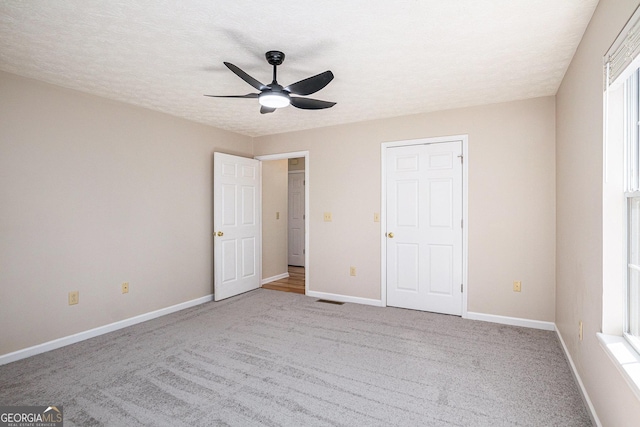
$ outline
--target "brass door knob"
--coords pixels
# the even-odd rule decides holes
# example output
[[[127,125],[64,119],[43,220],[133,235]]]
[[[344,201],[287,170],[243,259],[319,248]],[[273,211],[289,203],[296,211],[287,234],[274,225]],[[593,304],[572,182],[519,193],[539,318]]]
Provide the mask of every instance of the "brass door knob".
[[[217,234],[217,236],[221,237],[223,236],[223,232],[222,231],[218,231]]]
[[[394,238],[394,236],[393,232],[389,232],[388,235],[389,238]]]

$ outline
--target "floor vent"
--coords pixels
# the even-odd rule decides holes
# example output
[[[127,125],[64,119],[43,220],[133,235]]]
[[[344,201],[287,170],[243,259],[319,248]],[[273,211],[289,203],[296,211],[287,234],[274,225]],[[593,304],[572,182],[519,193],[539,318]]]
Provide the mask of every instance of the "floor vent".
[[[322,299],[318,299],[317,302],[332,304],[338,305],[342,305],[345,303],[343,302],[334,301]]]

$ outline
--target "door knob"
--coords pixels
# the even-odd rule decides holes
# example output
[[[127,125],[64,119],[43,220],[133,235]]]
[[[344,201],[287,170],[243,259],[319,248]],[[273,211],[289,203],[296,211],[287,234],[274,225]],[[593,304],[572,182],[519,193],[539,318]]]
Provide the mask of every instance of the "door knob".
[[[218,231],[217,234],[217,236],[221,237],[223,236],[223,232],[222,231]]]
[[[389,238],[394,238],[394,236],[393,232],[389,232],[388,235]]]

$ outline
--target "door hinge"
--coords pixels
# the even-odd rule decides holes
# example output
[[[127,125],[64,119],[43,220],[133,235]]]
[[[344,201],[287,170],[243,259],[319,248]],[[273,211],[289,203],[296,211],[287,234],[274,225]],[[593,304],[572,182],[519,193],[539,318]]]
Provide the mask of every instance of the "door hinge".
[[[303,254],[306,254],[306,249],[303,249]]]
[[[306,214],[303,214],[303,220],[307,219],[306,218]]]
[[[306,180],[303,180],[303,185],[306,185]]]
[[[461,284],[461,294],[463,291],[463,284]]]

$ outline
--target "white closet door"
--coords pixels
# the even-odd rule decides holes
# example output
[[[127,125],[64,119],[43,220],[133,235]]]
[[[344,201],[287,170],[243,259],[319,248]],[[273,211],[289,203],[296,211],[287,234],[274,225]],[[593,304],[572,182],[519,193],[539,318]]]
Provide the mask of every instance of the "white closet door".
[[[387,155],[387,228],[387,305],[457,315],[462,315],[462,146],[461,141],[389,148]]]
[[[288,265],[305,267],[305,256],[304,252],[305,244],[305,223],[304,219],[305,209],[305,190],[304,186],[305,175],[303,171],[298,172],[290,172],[288,178]]]

